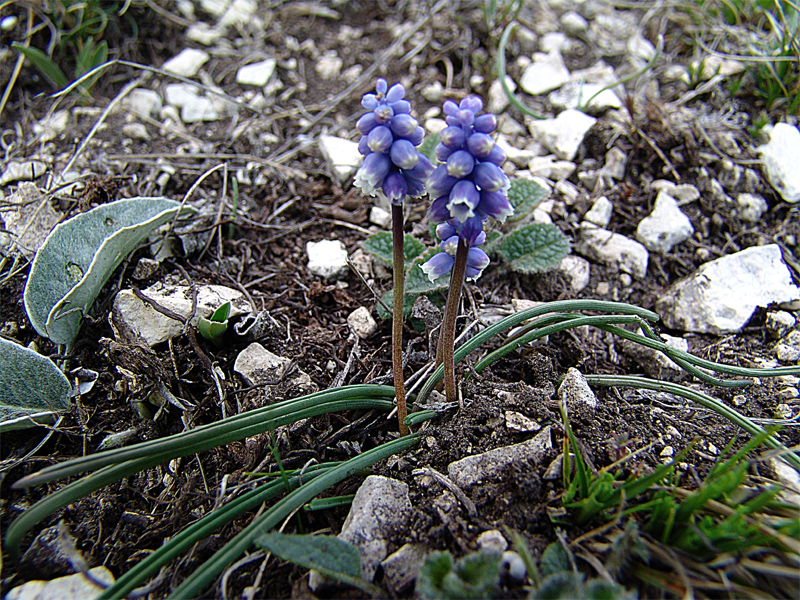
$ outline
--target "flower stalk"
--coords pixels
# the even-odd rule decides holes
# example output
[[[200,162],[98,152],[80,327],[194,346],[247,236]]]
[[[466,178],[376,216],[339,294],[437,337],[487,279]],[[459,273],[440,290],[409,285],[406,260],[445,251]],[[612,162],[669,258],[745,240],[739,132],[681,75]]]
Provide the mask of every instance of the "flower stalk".
[[[455,363],[454,359],[455,343],[455,333],[456,323],[469,252],[469,246],[464,238],[459,238],[458,245],[453,266],[447,300],[437,352],[437,365],[444,363],[444,382],[446,396],[450,402],[457,398],[459,403],[459,407],[463,408],[461,396],[457,392],[455,377]]]
[[[393,255],[393,305],[392,328],[392,355],[394,384],[396,396],[400,435],[409,435],[409,430],[405,422],[407,411],[403,371],[403,357],[402,344],[403,322],[404,287],[404,218],[402,205],[392,204]]]

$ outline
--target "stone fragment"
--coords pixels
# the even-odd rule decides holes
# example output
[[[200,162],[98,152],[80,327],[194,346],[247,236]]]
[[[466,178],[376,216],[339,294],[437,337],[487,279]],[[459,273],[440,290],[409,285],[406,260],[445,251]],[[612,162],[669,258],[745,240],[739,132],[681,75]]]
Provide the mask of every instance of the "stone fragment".
[[[478,535],[476,542],[479,550],[490,552],[494,552],[499,554],[505,551],[508,547],[508,542],[500,531],[495,529],[485,531]]]
[[[367,308],[362,306],[352,312],[347,318],[348,324],[353,332],[361,339],[366,339],[375,333],[378,329],[378,325]]]
[[[661,352],[630,340],[621,339],[621,345],[623,352],[639,364],[649,376],[659,380],[678,381],[684,378],[687,372]],[[688,340],[678,337],[674,337],[667,334],[659,334],[668,347],[687,352],[689,347]]]
[[[557,266],[556,270],[564,274],[568,279],[570,283],[570,287],[573,292],[577,293],[584,289],[590,283],[590,263],[584,258],[571,254],[564,257]]]
[[[574,109],[569,109],[559,114],[555,119],[537,120],[529,122],[529,130],[535,141],[539,142],[562,159],[570,161],[574,159],[586,134],[595,123],[596,119]]]
[[[204,12],[206,12],[215,17],[221,17],[228,8],[231,0],[200,0],[200,6]]]
[[[421,93],[424,98],[430,102],[434,102],[436,103],[440,102],[444,94],[444,86],[440,81],[434,80],[433,82],[427,85],[422,89]]]
[[[584,33],[588,28],[588,23],[585,18],[576,12],[572,11],[565,12],[567,13],[562,14],[559,20],[562,28],[566,33],[575,36],[578,34]]]
[[[673,284],[656,303],[656,308],[667,327],[693,332],[719,334],[739,331],[752,316],[757,307],[765,307],[772,303],[790,302],[800,299],[800,290],[792,281],[791,273],[783,260],[780,247],[775,244],[748,248],[739,252],[705,263],[689,276]]]
[[[238,354],[234,364],[234,371],[241,376],[247,385],[276,384],[281,381],[292,363],[291,359],[275,355],[258,343],[253,342]],[[306,373],[298,369],[293,376],[291,381],[295,385],[312,389],[316,387]]]
[[[16,250],[29,258],[36,252],[52,229],[60,220],[62,215],[53,209],[49,201],[42,202],[42,195],[35,183],[25,182],[19,185],[16,191],[5,199],[0,207],[0,219],[4,224],[5,233],[0,234],[0,247],[13,244],[16,239]]]
[[[358,143],[343,138],[326,135],[322,135],[319,139],[319,148],[324,158],[338,179],[342,182],[355,173],[362,161],[362,157],[358,150]]]
[[[545,178],[554,182],[566,179],[575,171],[576,167],[575,163],[568,161],[556,161],[551,154],[550,156],[539,156],[532,158],[528,164],[528,168],[532,176]]]
[[[677,185],[671,181],[665,180],[655,180],[649,185],[655,192],[665,192],[670,196],[677,200],[679,205],[683,205],[694,201],[700,198],[700,192],[694,185],[688,184]]]
[[[776,479],[783,488],[783,490],[777,498],[792,505],[797,509],[800,509],[800,473],[782,457],[770,457],[769,463],[773,469]]]
[[[254,29],[258,29],[262,25],[261,19],[255,15],[258,8],[257,0],[233,0],[227,8],[218,23],[220,27],[226,28],[233,26],[238,26],[251,25]]]
[[[544,94],[560,87],[569,81],[569,73],[558,50],[552,50],[547,54],[536,55],[533,62],[525,69],[521,78],[520,85],[525,92],[533,96]]]
[[[122,134],[131,139],[142,141],[146,141],[150,139],[150,136],[145,125],[138,123],[128,123],[123,125],[121,130]]]
[[[794,126],[784,123],[777,123],[772,130],[769,143],[761,146],[757,149],[761,157],[767,179],[784,200],[790,203],[796,203],[800,201],[800,171],[797,167],[800,163],[800,131]]]
[[[143,342],[152,347],[182,333],[184,327],[182,322],[169,318],[141,300],[130,290],[121,290],[115,297],[110,319],[111,326],[118,341],[131,343],[136,342]],[[250,309],[249,303],[240,291],[217,285],[197,286],[197,304],[195,312],[192,317],[192,289],[187,285],[165,285],[160,282],[142,291],[145,296],[161,306],[185,318],[191,317],[190,324],[195,326],[200,316],[208,317],[218,308],[227,301],[231,302],[231,317],[249,313]]]
[[[717,75],[728,77],[739,74],[746,69],[746,65],[739,61],[731,59],[725,59],[712,55],[710,56],[705,56],[700,60],[691,62],[691,69],[693,73],[699,73],[700,80],[708,80]],[[687,71],[683,81],[690,83],[691,77]]]
[[[378,206],[371,206],[369,217],[370,222],[384,229],[388,229],[392,221],[392,217],[390,212]]]
[[[380,563],[387,583],[396,594],[400,594],[409,588],[416,578],[427,554],[427,548],[422,544],[406,543]]]
[[[171,83],[166,85],[164,89],[165,99],[167,103],[180,109],[187,104],[196,100],[199,95],[199,88],[193,84],[182,83]]]
[[[766,316],[765,322],[765,326],[771,337],[776,338],[780,338],[790,331],[796,324],[796,318],[790,312],[780,310],[776,311],[769,311]]]
[[[504,134],[498,134],[496,141],[496,144],[505,152],[507,159],[515,165],[519,167],[527,166],[532,159],[540,154],[534,150],[526,149],[522,149],[512,146]]]
[[[329,279],[338,279],[344,276],[348,270],[347,259],[347,252],[343,243],[338,240],[323,240],[319,242],[307,242],[306,249],[309,261],[307,266],[310,272],[316,275]]]
[[[220,115],[212,99],[204,96],[198,96],[191,100],[185,103],[181,109],[181,120],[187,124],[199,122],[215,121],[219,119]]]
[[[605,164],[603,170],[604,174],[616,180],[620,181],[624,179],[627,160],[627,156],[624,151],[617,147],[613,147],[606,153],[605,160]]]
[[[541,426],[535,421],[516,411],[505,411],[504,415],[506,426],[511,431],[527,433],[537,431],[541,429]]]
[[[275,69],[276,61],[274,58],[266,58],[268,59],[240,67],[236,76],[236,82],[243,85],[250,85],[262,87],[267,84]]]
[[[343,59],[339,57],[335,51],[331,50],[321,56],[315,65],[314,69],[321,78],[325,80],[331,80],[337,78],[341,71],[343,64]]]
[[[210,58],[208,53],[200,49],[186,48],[177,55],[167,61],[162,65],[162,69],[174,74],[189,78],[194,77],[200,69]]]
[[[599,261],[622,272],[631,274],[638,279],[643,279],[646,274],[649,257],[647,249],[640,243],[625,236],[605,230],[589,223],[582,223],[576,251],[590,259]]]
[[[613,212],[613,205],[609,199],[605,196],[601,196],[596,199],[591,208],[584,216],[583,220],[603,228],[607,227],[611,220]]]
[[[757,194],[746,193],[742,193],[737,196],[736,201],[739,207],[737,211],[739,217],[744,221],[751,223],[757,223],[762,217],[764,213],[768,209],[768,205],[765,199],[761,196]]]
[[[652,252],[666,254],[676,245],[685,241],[694,233],[694,229],[689,219],[680,209],[675,199],[662,190],[657,196],[653,210],[650,215],[642,220],[637,227],[636,234],[636,239]]]
[[[499,476],[510,464],[525,461],[540,462],[548,451],[552,448],[550,428],[549,425],[532,439],[522,443],[503,447],[480,454],[469,456],[448,465],[448,476],[456,485],[463,489],[468,489],[482,482]]]
[[[33,125],[33,131],[36,135],[40,143],[51,141],[55,139],[66,130],[70,117],[70,113],[67,109],[62,109],[41,119]]]
[[[656,53],[656,48],[651,42],[642,36],[640,32],[638,32],[630,37],[627,42],[627,50],[628,54],[641,60],[646,63],[653,59]]]
[[[162,99],[158,92],[153,90],[136,88],[128,94],[123,101],[123,106],[132,113],[146,117],[158,118],[160,114],[162,106]]]
[[[569,44],[568,39],[565,33],[557,31],[549,32],[544,34],[539,41],[539,48],[543,53],[562,52],[567,49]]]
[[[37,179],[45,173],[47,169],[47,165],[43,162],[39,160],[27,160],[23,161],[9,161],[6,165],[5,169],[0,177],[0,186],[19,181],[32,181]]]
[[[5,600],[93,600],[101,595],[105,588],[94,582],[96,581],[109,586],[115,582],[114,576],[107,567],[103,566],[93,567],[88,572],[92,579],[87,578],[83,573],[79,573],[54,579],[49,581],[33,580],[12,589],[5,596]]]
[[[578,82],[569,83],[548,95],[548,99],[556,110],[572,109],[584,110],[592,114],[600,114],[609,109],[622,108],[622,101],[612,89],[604,89],[604,85],[594,83]]]
[[[372,475],[367,477],[356,493],[341,532],[337,537],[358,547],[361,554],[361,576],[365,581],[372,582],[378,567],[388,554],[389,539],[405,529],[411,516],[412,508],[407,484],[382,476]],[[318,572],[312,571],[309,576],[309,586],[313,592],[322,586],[324,579]]]
[[[588,406],[592,410],[596,408],[598,403],[598,399],[590,387],[583,374],[576,368],[570,366],[564,379],[558,389],[558,396],[561,401],[565,402],[570,411],[583,406]]]
[[[500,79],[496,79],[491,85],[489,89],[487,111],[496,114],[500,114],[506,109],[509,104],[509,99],[503,88],[502,83]],[[510,76],[506,76],[505,80],[508,87],[512,93],[516,90],[516,85]]]
[[[210,46],[216,43],[224,34],[223,30],[215,27],[213,28],[204,22],[198,22],[189,26],[185,34],[188,40],[207,46]]]

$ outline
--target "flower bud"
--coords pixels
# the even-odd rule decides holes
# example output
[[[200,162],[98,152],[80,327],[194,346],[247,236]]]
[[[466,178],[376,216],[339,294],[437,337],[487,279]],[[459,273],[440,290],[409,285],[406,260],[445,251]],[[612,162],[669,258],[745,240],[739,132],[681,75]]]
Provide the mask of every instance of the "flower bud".
[[[473,113],[473,115],[479,112],[483,107],[483,103],[482,99],[478,96],[473,95],[463,98],[459,104],[459,108],[463,111],[464,110],[469,111]]]
[[[377,126],[371,130],[367,137],[369,149],[373,152],[387,153],[392,146],[394,138],[389,128],[385,126]]]
[[[390,129],[395,136],[399,138],[409,138],[414,134],[418,126],[418,122],[408,114],[396,114],[392,119],[390,123]]]
[[[475,159],[471,153],[464,150],[459,150],[450,155],[446,163],[448,175],[458,178],[463,178],[470,174],[475,166]]]
[[[386,104],[380,104],[373,112],[378,123],[381,124],[387,124],[393,118],[394,114],[392,107]]]
[[[486,162],[478,163],[473,172],[473,179],[476,185],[483,191],[491,191],[491,192],[503,190],[509,183],[508,177],[494,164]]]
[[[388,155],[381,153],[372,152],[366,156],[363,163],[356,173],[354,185],[362,190],[362,192],[368,195],[375,195],[376,187],[381,184],[389,172],[391,167],[391,161]]]
[[[441,240],[445,240],[457,234],[457,230],[455,226],[448,222],[444,222],[437,225],[436,229],[436,233],[437,237]]]
[[[514,209],[504,193],[500,191],[488,192],[482,190],[480,195],[481,199],[476,211],[483,217],[487,218],[490,217],[496,219],[503,224],[509,216],[513,215]]]
[[[443,195],[432,202],[428,212],[428,218],[431,223],[441,223],[451,219],[450,211],[447,206],[449,202],[449,195]]]
[[[465,271],[465,277],[471,279],[477,279],[485,268],[489,265],[490,260],[487,254],[479,248],[470,248],[468,252],[467,264]]]
[[[387,198],[394,204],[401,205],[408,191],[408,187],[406,179],[400,172],[395,172],[389,174],[385,179],[383,185],[383,191]]]
[[[467,148],[476,158],[485,159],[492,151],[496,146],[495,141],[488,134],[480,133],[473,133],[467,140]]]
[[[411,105],[409,101],[405,100],[400,100],[389,105],[392,109],[395,114],[406,114],[410,113],[411,109]]]
[[[390,155],[392,162],[400,168],[405,170],[413,168],[418,162],[420,156],[413,144],[407,140],[400,139],[395,141],[391,146]]]
[[[433,281],[448,274],[452,269],[454,262],[454,258],[445,252],[440,252],[424,263],[420,267],[428,277],[430,281]]]
[[[458,236],[466,241],[466,242],[470,247],[482,244],[485,240],[485,235],[483,231],[483,223],[480,217],[476,215],[465,220],[463,223],[459,223],[456,227],[458,231]]]
[[[358,150],[361,155],[365,155],[371,152],[368,145],[368,135],[363,135],[359,141]]]
[[[408,138],[411,143],[415,146],[419,146],[422,142],[424,138],[425,133],[424,129],[420,126],[418,126],[413,134]]]
[[[402,100],[405,94],[404,86],[400,83],[396,83],[389,89],[386,95],[386,103],[392,104]]]
[[[427,183],[429,193],[433,197],[448,195],[458,180],[447,173],[446,165],[439,165],[434,170]]]
[[[363,135],[367,134],[375,127],[379,124],[374,112],[368,112],[363,115],[359,119],[356,124],[358,131]]]
[[[462,109],[457,112],[455,116],[461,124],[468,127],[473,125],[475,115],[471,110]]]
[[[465,133],[461,127],[451,126],[452,127],[447,127],[440,132],[440,142],[445,146],[452,149],[459,149],[463,146],[465,139]]]
[[[506,153],[499,146],[495,145],[491,152],[486,156],[485,160],[494,164],[499,167],[505,162],[506,158]]]
[[[446,162],[453,153],[457,151],[441,143],[436,145],[435,152],[436,157],[439,162]]]
[[[489,134],[495,131],[497,124],[497,120],[494,114],[490,113],[486,113],[475,118],[474,127],[477,132]]]

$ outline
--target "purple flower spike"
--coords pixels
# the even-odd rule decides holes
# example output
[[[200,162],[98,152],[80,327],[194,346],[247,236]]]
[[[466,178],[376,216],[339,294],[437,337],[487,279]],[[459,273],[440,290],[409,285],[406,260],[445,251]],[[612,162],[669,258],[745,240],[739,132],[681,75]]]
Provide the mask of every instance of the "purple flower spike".
[[[430,280],[433,281],[445,275],[451,271],[454,264],[454,257],[457,251],[459,240],[463,240],[469,248],[465,276],[470,279],[476,279],[490,262],[488,255],[477,247],[485,242],[486,236],[482,229],[482,222],[480,218],[474,217],[461,224],[455,219],[437,225],[436,233],[441,241],[440,246],[443,251],[435,255],[425,263],[421,267]]]
[[[513,215],[514,209],[503,192],[498,191],[496,192],[490,192],[482,191],[480,195],[481,199],[477,209],[478,214],[483,218],[493,218],[504,223],[509,216]]]
[[[494,114],[487,113],[476,117],[474,125],[475,129],[477,132],[489,134],[494,132],[497,126],[497,120]]]
[[[434,167],[426,157],[418,152],[417,147],[424,139],[424,131],[410,114],[411,104],[404,99],[405,91],[403,85],[398,83],[390,87],[384,79],[377,79],[375,93],[365,94],[362,98],[362,106],[369,111],[358,119],[357,128],[362,135],[358,147],[359,151],[365,158],[355,177],[354,183],[365,194],[374,196],[379,189],[395,204],[401,204],[406,195],[418,197],[425,193],[425,182],[434,171]]]
[[[450,194],[447,206],[453,218],[462,223],[471,217],[475,216],[474,209],[478,206],[480,199],[480,195],[474,183],[468,180],[462,180],[456,184]]]
[[[448,274],[452,269],[454,262],[454,258],[446,252],[440,252],[420,266],[421,268],[431,282]]]
[[[493,192],[502,190],[508,187],[509,183],[508,177],[503,173],[497,165],[487,162],[476,164],[473,175],[475,184],[483,191],[489,191]]]
[[[467,147],[470,153],[479,159],[486,159],[496,146],[495,142],[488,134],[480,133],[474,133],[467,140]]]

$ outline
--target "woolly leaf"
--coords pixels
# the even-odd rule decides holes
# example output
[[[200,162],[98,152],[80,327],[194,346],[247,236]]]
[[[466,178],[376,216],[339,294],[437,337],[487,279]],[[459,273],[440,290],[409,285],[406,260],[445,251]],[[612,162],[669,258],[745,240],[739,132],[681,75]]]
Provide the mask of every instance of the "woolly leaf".
[[[384,264],[391,266],[393,262],[393,247],[392,234],[389,232],[379,232],[368,237],[363,243],[363,249]],[[406,234],[404,237],[404,256],[405,268],[408,268],[410,262],[422,254],[425,250],[425,245],[413,236]]]
[[[438,160],[436,159],[435,150],[440,141],[440,133],[434,133],[425,138],[418,148],[418,151],[427,157],[434,165],[438,164]]]
[[[524,226],[508,235],[497,247],[497,252],[504,261],[515,271],[528,274],[541,272],[556,266],[569,251],[569,239],[555,226],[550,224],[536,223]]]
[[[515,213],[513,219],[519,219],[526,215],[536,208],[548,194],[548,190],[534,181],[527,179],[518,178],[511,181],[507,196],[509,201],[515,209]]]

